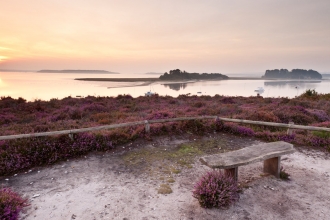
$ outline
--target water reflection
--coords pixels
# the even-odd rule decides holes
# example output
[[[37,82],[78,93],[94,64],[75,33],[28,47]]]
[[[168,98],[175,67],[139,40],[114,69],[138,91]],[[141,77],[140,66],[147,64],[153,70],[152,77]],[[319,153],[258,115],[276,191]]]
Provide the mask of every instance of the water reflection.
[[[288,86],[292,87],[296,87],[297,88],[302,86],[300,85],[306,84],[321,83],[321,81],[312,80],[310,81],[305,81],[307,80],[301,81],[290,80],[288,81],[266,81],[264,82],[264,86],[279,87],[284,87]]]
[[[257,96],[258,96],[264,93],[265,91],[266,90],[262,90],[258,91],[256,90],[253,92],[255,92]]]
[[[183,90],[187,87],[187,83],[172,83],[168,84],[161,84],[166,88],[167,88],[177,91]]]

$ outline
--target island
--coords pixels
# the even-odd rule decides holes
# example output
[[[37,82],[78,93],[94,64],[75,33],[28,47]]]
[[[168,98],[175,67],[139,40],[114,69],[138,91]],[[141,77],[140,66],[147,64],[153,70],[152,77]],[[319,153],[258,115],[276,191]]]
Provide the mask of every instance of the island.
[[[211,74],[205,73],[200,74],[198,73],[189,73],[185,71],[182,72],[181,70],[177,69],[173,70],[170,70],[169,73],[166,72],[158,78],[75,78],[75,80],[92,81],[102,81],[123,82],[149,82],[149,84],[154,82],[161,81],[180,81],[199,80],[224,80],[229,79],[229,77],[225,75],[218,73],[209,73]]]
[[[170,70],[169,73],[166,72],[158,78],[161,80],[220,80],[229,79],[229,77],[225,75],[218,73],[201,73],[203,74],[197,73],[189,73],[185,71],[181,71],[180,69],[176,69],[174,70]]]
[[[45,73],[90,73],[107,74],[118,74],[118,73],[102,70],[41,70],[36,72]]]
[[[311,70],[297,69],[292,69],[292,71],[291,72],[286,69],[275,69],[273,70],[266,70],[265,75],[261,77],[264,78],[270,78],[289,79],[322,79],[322,75],[318,72],[314,70],[310,69]]]

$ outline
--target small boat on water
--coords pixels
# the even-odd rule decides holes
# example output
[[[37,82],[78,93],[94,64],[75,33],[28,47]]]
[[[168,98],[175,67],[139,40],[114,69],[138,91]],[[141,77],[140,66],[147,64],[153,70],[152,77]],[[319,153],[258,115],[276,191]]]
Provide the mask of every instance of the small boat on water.
[[[259,87],[255,90],[253,91],[260,93],[261,93],[265,91],[263,87]]]
[[[145,93],[145,96],[151,96],[156,94],[150,91],[149,91]]]

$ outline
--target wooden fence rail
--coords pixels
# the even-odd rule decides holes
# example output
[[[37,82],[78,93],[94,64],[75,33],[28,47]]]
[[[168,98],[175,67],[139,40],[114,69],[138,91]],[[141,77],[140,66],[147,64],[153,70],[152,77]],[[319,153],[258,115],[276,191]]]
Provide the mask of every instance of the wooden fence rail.
[[[79,133],[84,132],[102,130],[107,129],[111,129],[125,127],[129,127],[139,125],[145,125],[146,132],[150,132],[150,124],[159,123],[173,122],[178,121],[192,120],[209,119],[217,119],[221,121],[232,122],[246,124],[250,124],[270,126],[277,127],[288,128],[288,134],[293,129],[298,129],[316,131],[325,131],[330,132],[330,128],[310,126],[295,125],[292,123],[287,124],[270,122],[256,121],[237,119],[223,118],[216,116],[201,116],[197,117],[187,117],[173,118],[152,120],[148,120],[133,122],[101,126],[93,127],[78,129],[67,130],[48,132],[44,132],[28,134],[24,134],[4,136],[0,136],[0,140],[6,140],[24,138],[36,137],[45,136],[58,135],[69,134],[70,136],[75,133]]]

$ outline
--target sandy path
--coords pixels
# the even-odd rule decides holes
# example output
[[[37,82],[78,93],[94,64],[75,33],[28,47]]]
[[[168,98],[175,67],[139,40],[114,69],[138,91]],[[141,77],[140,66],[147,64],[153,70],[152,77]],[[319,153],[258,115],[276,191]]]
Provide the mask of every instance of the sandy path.
[[[170,184],[173,192],[167,195],[157,194],[158,186],[164,182],[157,173],[152,175],[139,167],[132,167],[125,164],[121,156],[124,152],[110,152],[103,154],[91,154],[85,158],[77,159],[59,163],[50,167],[35,169],[26,173],[20,173],[14,177],[7,177],[10,181],[0,178],[0,184],[10,187],[31,199],[31,205],[23,214],[21,219],[160,219],[330,219],[330,166],[329,153],[300,148],[296,153],[283,157],[282,165],[291,176],[291,181],[282,181],[271,176],[262,175],[262,163],[257,163],[239,168],[239,183],[245,186],[239,202],[228,209],[221,210],[217,209],[202,209],[192,195],[193,185],[203,173],[210,169],[200,164],[197,158],[192,168],[182,169],[181,174],[169,173],[176,181]],[[189,140],[180,140],[176,139],[171,141],[167,140],[162,142],[157,141],[149,142],[146,147],[155,147],[159,144],[176,145]],[[246,142],[253,143],[258,143],[258,141],[241,138],[229,138],[233,144],[237,143],[241,145]],[[31,198],[35,194],[41,194],[37,198]]]

